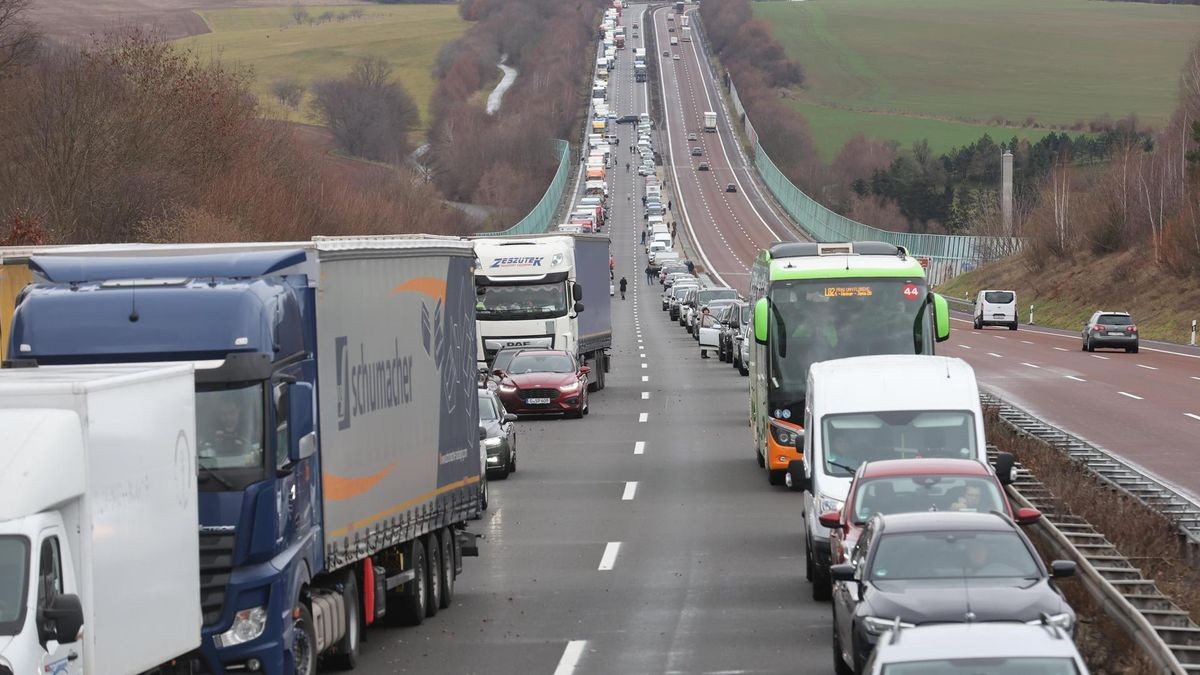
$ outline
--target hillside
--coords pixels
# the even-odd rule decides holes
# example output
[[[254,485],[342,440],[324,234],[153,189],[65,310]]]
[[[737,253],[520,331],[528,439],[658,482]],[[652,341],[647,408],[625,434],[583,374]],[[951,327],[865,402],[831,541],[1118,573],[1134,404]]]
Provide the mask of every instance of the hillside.
[[[777,39],[806,70],[805,88],[793,92],[792,103],[807,116],[825,159],[832,157],[846,140],[858,133],[907,143],[924,136],[938,152],[990,133],[994,139],[1007,140],[1014,135],[1036,139],[1046,131],[1023,127],[1028,117],[1043,125],[1070,125],[1108,115],[1117,118],[1133,113],[1143,122],[1160,127],[1174,107],[1178,84],[1177,73],[1200,32],[1200,7],[1135,3],[1091,2],[1087,0],[908,0],[811,0],[804,2],[756,2],[754,15],[769,22]]]
[[[1078,256],[1072,261],[1062,261],[1045,270],[1032,271],[1020,256],[998,261],[961,276],[936,290],[950,297],[972,300],[980,289],[1016,290],[1022,323],[1028,320],[1029,304],[1035,304],[1036,324],[1078,331],[1094,310],[1130,311],[1143,338],[1187,343],[1192,319],[1200,319],[1200,281],[1195,278],[1178,278],[1145,261],[1147,253],[1139,248],[1104,257]]]

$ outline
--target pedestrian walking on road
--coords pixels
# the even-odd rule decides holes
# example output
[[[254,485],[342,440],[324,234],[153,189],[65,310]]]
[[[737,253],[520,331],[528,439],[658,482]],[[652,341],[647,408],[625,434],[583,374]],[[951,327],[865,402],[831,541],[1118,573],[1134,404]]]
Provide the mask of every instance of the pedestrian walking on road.
[[[672,206],[672,202],[669,198],[667,205],[667,209],[668,211],[671,210]]]
[[[621,299],[625,301],[626,292],[628,283],[625,277],[622,277],[619,283],[619,287],[621,295]]]
[[[645,270],[647,281],[647,283],[651,283],[654,279],[655,275],[653,269],[649,264]]]
[[[630,169],[630,163],[627,162],[625,166],[627,173]]]
[[[641,244],[645,246],[646,240],[646,232],[643,230],[641,234]]]
[[[699,335],[700,327],[704,325],[704,321],[710,314],[710,309],[706,306],[701,309],[702,315],[696,323],[696,327],[697,335]],[[707,353],[707,349],[702,347],[701,352],[701,359],[710,359]]]

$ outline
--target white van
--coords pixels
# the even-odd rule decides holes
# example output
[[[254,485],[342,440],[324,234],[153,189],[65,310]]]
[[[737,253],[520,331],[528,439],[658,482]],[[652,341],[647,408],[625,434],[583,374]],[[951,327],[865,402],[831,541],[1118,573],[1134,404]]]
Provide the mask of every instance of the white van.
[[[919,458],[959,458],[987,462],[984,421],[975,374],[966,362],[957,358],[923,355],[872,355],[818,362],[809,366],[801,447],[804,459],[791,461],[784,479],[793,490],[804,491],[803,508],[808,556],[806,568],[814,599],[830,599],[830,530],[819,524],[820,515],[842,509],[854,474],[862,463],[890,459]],[[1002,453],[997,470],[1005,483],[1011,478],[1013,456]]]
[[[1017,330],[1018,326],[1016,298],[1015,292],[1010,290],[983,290],[978,293],[975,301],[974,314],[974,326],[977,330],[989,325],[999,325],[1006,326],[1011,330]]]
[[[658,221],[660,222],[652,222],[650,228],[651,235],[652,239],[660,235],[666,235],[670,237],[669,227],[668,227],[665,222]]]
[[[679,44],[678,39],[677,37],[673,36],[671,37],[670,38],[670,45],[672,46],[676,46]]]
[[[653,243],[661,242],[667,249],[670,249],[672,245],[672,239],[669,233],[663,234],[662,233],[653,235],[652,242]]]

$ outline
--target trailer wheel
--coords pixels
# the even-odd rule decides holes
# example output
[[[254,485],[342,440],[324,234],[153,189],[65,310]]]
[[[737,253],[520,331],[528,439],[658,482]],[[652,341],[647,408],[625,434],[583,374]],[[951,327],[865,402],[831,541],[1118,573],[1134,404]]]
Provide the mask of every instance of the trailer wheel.
[[[402,594],[397,605],[398,615],[402,623],[413,626],[422,624],[426,615],[427,581],[427,565],[423,543],[419,539],[412,542],[412,567],[414,574],[413,581],[409,582],[406,592]]]
[[[316,675],[316,642],[315,629],[311,612],[308,607],[300,603],[297,608],[298,614],[293,623],[291,651],[293,656],[294,672],[298,675]]]
[[[445,609],[451,606],[453,597],[455,580],[455,564],[456,556],[454,548],[455,534],[451,528],[447,528],[440,531],[438,538],[441,543],[441,562],[439,573],[441,577],[441,585],[440,608]]]
[[[355,573],[351,572],[345,575],[345,579],[343,594],[346,612],[346,632],[333,653],[326,657],[326,661],[335,669],[348,671],[356,669],[361,635],[362,619],[358,586]]]
[[[428,556],[428,562],[426,571],[428,578],[427,584],[428,594],[428,600],[426,604],[426,617],[432,617],[436,615],[441,606],[442,598],[442,581],[441,576],[442,560],[442,550],[437,533],[428,535],[425,548]]]

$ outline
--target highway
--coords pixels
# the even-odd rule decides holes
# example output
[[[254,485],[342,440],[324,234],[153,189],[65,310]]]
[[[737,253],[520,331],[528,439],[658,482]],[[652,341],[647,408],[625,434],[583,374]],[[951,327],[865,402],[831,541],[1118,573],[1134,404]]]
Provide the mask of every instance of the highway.
[[[640,244],[640,191],[624,199],[638,176],[625,173],[623,159],[614,178],[610,231],[618,274],[631,282],[628,300],[613,299],[614,361],[604,390],[591,395],[591,415],[579,420],[522,420],[518,422],[520,469],[506,480],[490,482],[490,510],[472,529],[482,534],[481,558],[468,560],[457,584],[455,606],[418,627],[374,632],[363,646],[360,671],[372,673],[440,672],[461,674],[768,673],[831,671],[829,604],[812,602],[803,574],[804,554],[795,494],[768,488],[752,459],[747,430],[746,380],[719,360],[700,361],[697,344],[660,311],[658,286],[647,287],[641,271],[646,263]],[[632,47],[619,51],[612,99],[619,115],[640,112],[646,99],[632,79]],[[633,137],[633,125],[617,125],[622,150]],[[640,16],[633,6],[622,17],[628,27]]]

